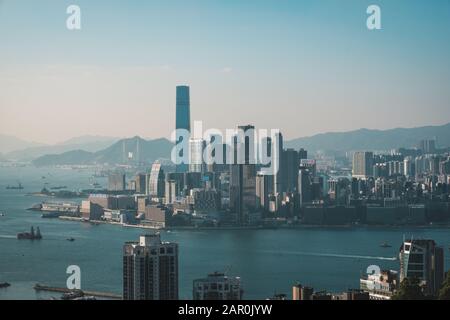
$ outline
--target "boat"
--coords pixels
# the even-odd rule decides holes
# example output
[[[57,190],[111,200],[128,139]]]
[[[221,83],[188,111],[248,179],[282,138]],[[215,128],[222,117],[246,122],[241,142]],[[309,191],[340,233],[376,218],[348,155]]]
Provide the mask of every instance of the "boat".
[[[380,247],[384,248],[388,248],[393,247],[391,245],[386,242],[382,242],[384,243],[380,244]]]
[[[41,216],[41,218],[46,218],[48,219],[53,218],[57,218],[61,216],[63,214],[59,212],[46,212],[48,213],[43,213]]]
[[[67,189],[67,186],[55,186],[57,187],[52,187],[49,189],[54,190],[58,190]]]
[[[70,242],[74,242],[76,240],[73,238],[67,238],[69,239],[65,239]]]
[[[5,215],[5,214],[0,212],[0,217],[4,217]]]
[[[13,186],[9,185],[5,188],[8,190],[20,190],[24,189],[24,188],[20,182],[19,182],[17,186]]]
[[[79,298],[84,297],[84,292],[80,290],[73,290],[73,291],[66,293],[64,293],[61,297],[62,300],[73,300]]]
[[[17,239],[20,240],[41,240],[42,238],[39,227],[38,226],[35,233],[34,228],[32,226],[30,232],[26,232],[20,233],[17,234]]]
[[[10,284],[6,282],[2,282],[1,284],[0,282],[0,288],[6,288],[12,286]]]

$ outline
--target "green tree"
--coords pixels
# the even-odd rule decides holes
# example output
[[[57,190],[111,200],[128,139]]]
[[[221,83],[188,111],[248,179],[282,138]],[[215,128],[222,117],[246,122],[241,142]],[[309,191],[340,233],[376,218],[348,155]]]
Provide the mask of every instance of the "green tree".
[[[439,293],[438,299],[441,300],[450,300],[450,272],[447,272],[446,278],[441,287]]]
[[[392,298],[394,300],[423,300],[426,298],[425,297],[419,284],[420,283],[419,279],[415,278],[405,278],[401,283],[399,288]]]

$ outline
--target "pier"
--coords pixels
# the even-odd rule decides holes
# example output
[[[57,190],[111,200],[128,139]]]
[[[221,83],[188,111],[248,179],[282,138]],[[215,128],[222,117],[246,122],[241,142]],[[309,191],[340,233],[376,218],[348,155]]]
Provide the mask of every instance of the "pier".
[[[122,300],[122,295],[114,294],[115,293],[99,292],[95,291],[79,290],[83,292],[85,296],[91,296],[95,297],[111,299],[118,300]],[[78,290],[71,290],[67,288],[55,287],[37,284],[34,286],[34,290],[39,291],[55,292],[63,294],[73,292]]]

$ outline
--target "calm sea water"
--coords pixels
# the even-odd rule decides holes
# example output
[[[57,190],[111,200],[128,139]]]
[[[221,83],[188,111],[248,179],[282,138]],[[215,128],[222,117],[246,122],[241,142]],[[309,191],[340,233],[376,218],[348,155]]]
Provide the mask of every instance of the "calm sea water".
[[[354,228],[316,228],[265,230],[172,231],[162,233],[163,240],[178,242],[180,247],[179,268],[180,298],[192,299],[192,281],[214,271],[224,271],[241,277],[247,299],[264,299],[276,293],[285,293],[290,296],[292,284],[297,281],[320,290],[339,291],[359,286],[359,276],[372,264],[378,265],[382,268],[398,269],[397,253],[404,235],[434,239],[446,248],[446,269],[449,268],[448,248],[450,244],[450,234],[448,228]],[[0,282],[6,281],[12,284],[8,289],[0,289],[0,299],[43,299],[58,295],[47,293],[36,294],[32,288],[35,283],[64,287],[67,279],[66,268],[70,265],[80,265],[82,276],[82,289],[121,293],[122,281],[122,246],[125,241],[136,240],[145,230],[123,228],[119,226],[103,225],[96,226],[75,222],[61,221],[57,219],[42,219],[39,214],[24,209],[47,199],[40,197],[26,196],[25,193],[39,191],[47,181],[52,186],[66,185],[71,189],[90,188],[92,171],[24,168],[0,168],[0,211],[7,214],[0,218]],[[16,236],[17,232],[27,231],[32,226],[39,226],[44,237],[42,241],[17,241]],[[16,184],[19,180],[24,186],[25,190],[5,190],[6,185]],[[386,241],[391,244],[393,248],[381,248],[379,244]],[[67,242],[68,237],[76,238],[76,242]],[[97,179],[99,183],[106,184],[105,180]]]

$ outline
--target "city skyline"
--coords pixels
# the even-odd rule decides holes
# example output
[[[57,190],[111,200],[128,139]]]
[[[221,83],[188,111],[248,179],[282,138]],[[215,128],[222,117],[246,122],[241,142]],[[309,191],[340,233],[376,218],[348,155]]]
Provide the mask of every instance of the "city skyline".
[[[363,128],[382,129],[442,124],[450,121],[449,94],[447,90],[450,78],[448,57],[450,53],[449,39],[450,3],[442,1],[430,6],[420,1],[378,2],[382,10],[383,30],[369,31],[365,25],[368,1],[341,3],[337,1],[301,2],[286,1],[282,4],[266,1],[258,4],[235,2],[212,2],[195,1],[188,4],[176,1],[170,5],[155,1],[144,4],[130,3],[76,1],[82,11],[82,31],[68,31],[65,27],[67,2],[41,1],[30,16],[25,1],[1,1],[0,6],[0,35],[5,47],[0,53],[0,77],[1,133],[44,143],[55,143],[75,136],[94,135],[129,137],[136,135],[151,138],[169,137],[174,124],[175,105],[173,87],[188,84],[191,88],[191,120],[203,120],[207,127],[234,128],[237,123],[251,123],[258,127],[281,129],[287,140],[327,132],[340,132]],[[124,23],[130,15],[136,16],[131,23]],[[181,32],[176,22],[185,25]]]

